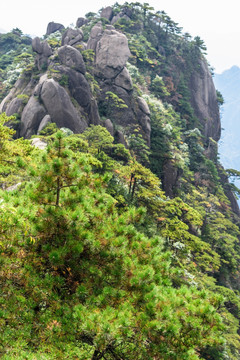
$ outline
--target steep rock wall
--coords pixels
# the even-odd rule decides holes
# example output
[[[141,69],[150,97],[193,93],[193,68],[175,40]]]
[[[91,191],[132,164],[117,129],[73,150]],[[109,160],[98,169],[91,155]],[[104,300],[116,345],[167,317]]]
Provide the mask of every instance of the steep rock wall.
[[[198,69],[193,72],[191,76],[189,85],[191,94],[191,104],[194,110],[196,115],[200,122],[202,126],[202,132],[204,136],[206,143],[208,143],[208,138],[211,138],[216,141],[220,140],[221,132],[221,127],[219,109],[217,99],[216,90],[206,60],[202,59],[199,63]]]

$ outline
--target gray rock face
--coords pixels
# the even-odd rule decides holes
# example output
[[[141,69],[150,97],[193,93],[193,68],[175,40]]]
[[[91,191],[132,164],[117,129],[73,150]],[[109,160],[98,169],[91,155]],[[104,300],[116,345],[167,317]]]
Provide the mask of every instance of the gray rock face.
[[[208,66],[204,59],[199,65],[200,65],[199,71],[193,73],[191,77],[190,83],[191,95],[191,103],[195,111],[196,116],[198,117],[203,127],[203,134],[206,139],[210,137],[217,141],[220,139],[221,129],[220,119],[216,93],[212,77],[209,71]]]
[[[119,130],[117,130],[115,136],[116,141],[121,144],[125,146],[127,149],[128,145],[127,147],[127,143],[126,141],[123,133]]]
[[[42,41],[37,37],[32,40],[32,47],[33,51],[37,53],[37,55],[35,61],[36,64],[39,70],[41,70],[44,65],[48,66],[48,59],[53,53],[51,48],[45,39],[45,41]]]
[[[109,7],[104,8],[101,13],[100,16],[100,17],[105,18],[110,21],[111,21],[111,20],[113,16],[113,11],[111,6],[107,6]]]
[[[82,56],[80,52],[73,47],[68,45],[64,45],[58,49],[58,55],[61,63],[78,71],[84,74],[85,74],[86,70],[85,64]]]
[[[143,98],[139,97],[137,99],[137,103],[138,107],[136,113],[138,121],[142,129],[144,136],[145,140],[147,141],[147,145],[150,146],[151,125],[150,118],[150,111],[148,106],[146,102]]]
[[[21,94],[25,94],[29,96],[31,95],[33,87],[34,88],[35,87],[37,80],[35,80],[31,79],[29,83],[29,79],[25,80],[27,79],[23,77],[19,77],[7,96],[3,99],[0,105],[0,113],[2,112],[6,112],[7,110],[7,108],[12,100],[17,97],[17,95]]]
[[[62,45],[68,45],[75,46],[81,44],[83,39],[83,33],[81,29],[67,29],[69,30],[65,31],[62,37]]]
[[[168,159],[165,163],[163,167],[163,176],[162,180],[163,190],[165,191],[166,195],[173,199],[174,196],[174,189],[176,189],[179,177],[181,175],[180,173],[180,169],[176,168],[172,162],[172,161]]]
[[[124,89],[129,91],[132,90],[133,86],[131,77],[126,67],[123,68],[123,69],[118,75],[115,79],[115,85],[116,85],[123,88]]]
[[[144,114],[149,115],[150,115],[150,111],[147,103],[143,98],[139,97],[137,99],[139,108]]]
[[[231,207],[234,213],[236,213],[239,217],[240,215],[240,211],[238,203],[232,191],[231,190],[228,177],[227,176],[225,173],[224,168],[220,165],[218,165],[218,176],[219,174],[221,181],[226,185],[224,191],[229,200],[231,204]]]
[[[97,104],[93,97],[91,92],[90,87],[85,77],[82,73],[78,72],[71,68],[64,66],[60,66],[56,68],[61,74],[65,74],[68,79],[68,88],[72,97],[77,101],[82,110],[81,112],[87,114],[87,120],[89,124],[98,124],[101,122],[99,117]]]
[[[60,31],[64,29],[64,26],[62,24],[53,22],[50,22],[47,27],[47,30],[46,35],[49,35],[57,31]]]
[[[41,122],[40,123],[39,127],[38,128],[37,133],[38,135],[41,131],[42,130],[50,123],[52,122],[51,119],[50,115],[45,115]]]
[[[104,125],[111,135],[114,136],[114,129],[113,124],[110,119],[106,119]]]
[[[42,52],[42,43],[39,37],[35,37],[32,41],[32,47],[33,51],[39,54],[43,53]]]
[[[113,78],[117,76],[123,69],[130,55],[130,51],[128,47],[128,43],[127,39],[125,35],[115,30],[105,30],[101,38],[97,43],[96,50],[96,72],[97,76],[107,79]]]
[[[87,49],[91,49],[95,51],[93,52],[96,52],[96,48],[97,44],[101,37],[103,33],[103,29],[102,24],[101,22],[97,22],[99,23],[95,24],[91,31],[89,39],[87,45]]]
[[[18,98],[14,98],[7,107],[6,111],[6,115],[9,116],[10,116],[14,114],[19,113],[19,112],[23,105],[23,100]]]
[[[46,109],[48,114],[51,116],[52,122],[55,122],[59,128],[63,127],[67,127],[75,133],[81,133],[86,129],[87,125],[86,120],[80,117],[72,103],[69,96],[64,88],[60,86],[57,82],[52,79],[49,79],[43,83],[41,93],[41,99]]]
[[[33,96],[32,96],[25,107],[22,114],[21,121],[21,127],[20,136],[22,137],[29,138],[34,134],[36,134],[40,123],[43,118],[47,113],[46,110],[43,105],[40,104],[37,99]]]
[[[50,46],[48,44],[46,40],[45,41],[41,41],[38,36],[32,40],[32,47],[33,51],[39,54],[41,54],[47,57],[51,56],[52,55],[52,51]]]

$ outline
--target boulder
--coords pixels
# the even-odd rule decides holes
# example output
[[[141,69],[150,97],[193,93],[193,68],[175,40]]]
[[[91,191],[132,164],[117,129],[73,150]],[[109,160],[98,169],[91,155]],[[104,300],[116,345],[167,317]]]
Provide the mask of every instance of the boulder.
[[[102,10],[100,14],[100,17],[105,18],[110,21],[111,21],[111,20],[113,16],[113,11],[111,6],[108,6]]]
[[[51,119],[50,115],[45,115],[41,122],[40,123],[39,127],[38,128],[37,133],[38,135],[41,131],[42,130],[50,123],[52,122]]]
[[[23,111],[21,118],[21,123],[20,136],[22,137],[29,138],[33,135],[37,133],[38,128],[41,121],[47,113],[46,114],[46,110],[43,105],[40,104],[37,99],[33,96],[29,99],[29,100]]]
[[[37,53],[40,54],[42,53],[42,42],[39,37],[35,37],[32,41],[32,50]]]
[[[133,86],[131,77],[126,67],[124,67],[122,71],[118,74],[114,81],[116,86],[122,87],[124,89],[129,91],[132,90]]]
[[[99,117],[97,104],[95,100],[92,95],[90,87],[85,77],[82,73],[78,72],[71,68],[64,66],[58,66],[57,69],[61,74],[65,74],[68,79],[68,87],[71,95],[77,102],[81,108],[80,111],[83,114],[87,115],[87,120],[89,124],[100,124],[100,119]]]
[[[79,45],[82,43],[83,37],[83,33],[81,29],[74,29],[68,28],[64,33],[62,37],[62,45],[67,45],[74,46]]]
[[[123,131],[117,130],[115,135],[115,139],[117,143],[119,143],[123,145],[127,148],[128,146],[123,133],[121,132]]]
[[[104,123],[105,128],[107,129],[112,136],[114,136],[114,129],[113,124],[110,119],[106,119]]]
[[[48,57],[50,57],[53,53],[53,52],[50,46],[46,40],[42,42],[42,52],[43,56]]]
[[[64,45],[58,49],[58,53],[59,59],[61,63],[84,74],[86,71],[85,63],[81,54],[78,50],[73,47],[69,45]]]
[[[43,150],[47,147],[47,143],[42,140],[43,139],[38,138],[34,138],[31,143],[33,146],[42,150]]]
[[[42,70],[43,66],[47,66],[48,64],[48,59],[53,53],[51,48],[46,40],[42,41],[37,37],[32,40],[32,47],[33,51],[37,53],[37,55],[35,61],[36,64],[39,70]]]
[[[102,24],[103,23],[99,22],[98,23],[94,25],[90,33],[89,39],[87,45],[87,49],[91,49],[95,51],[93,52],[96,52],[96,48],[97,44],[101,37],[103,33],[103,29]]]
[[[65,89],[61,86],[53,79],[49,79],[44,82],[42,86],[41,93],[41,99],[46,109],[48,114],[51,116],[52,122],[55,122],[59,128],[66,127],[70,129],[75,133],[79,133],[83,132],[86,128],[87,124],[84,118],[79,115],[76,109],[73,105],[69,96]]]
[[[96,60],[95,58],[96,66],[96,75],[100,77],[108,79],[116,77],[123,69],[128,59],[131,54],[128,45],[127,39],[125,35],[115,30],[108,30],[106,29],[100,39],[97,43],[96,50]]]
[[[34,96],[39,97],[40,97],[41,91],[42,86],[44,82],[48,79],[48,76],[49,75],[45,74],[41,76],[38,83],[35,87],[33,93]]]
[[[7,107],[6,110],[6,115],[9,116],[13,115],[14,114],[19,113],[22,108],[23,104],[23,100],[19,98],[14,98]]]
[[[76,25],[77,28],[79,28],[88,23],[88,19],[81,17],[80,16],[77,20]]]
[[[62,24],[53,22],[50,22],[47,27],[47,30],[46,35],[49,35],[57,31],[60,31],[64,29],[64,26]]]
[[[142,97],[138,97],[137,100],[139,108],[144,114],[149,115],[150,115],[150,111],[147,103]]]

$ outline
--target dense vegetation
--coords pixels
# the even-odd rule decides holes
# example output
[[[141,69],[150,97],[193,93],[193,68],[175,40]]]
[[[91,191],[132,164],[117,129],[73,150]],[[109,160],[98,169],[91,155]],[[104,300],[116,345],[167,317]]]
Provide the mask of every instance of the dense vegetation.
[[[16,81],[19,75],[26,69],[29,64],[33,62],[33,57],[31,47],[31,43],[32,39],[28,36],[24,35],[20,29],[17,28],[6,34],[0,34],[0,99],[1,101],[11,87]]]
[[[240,346],[239,331],[240,304],[239,293],[240,234],[238,217],[232,210],[226,194],[229,186],[221,180],[222,169],[216,154],[209,156],[206,150],[209,139],[203,138],[201,126],[190,103],[189,77],[206,51],[202,40],[182,33],[180,28],[163,12],[156,12],[147,4],[113,5],[115,15],[121,11],[131,11],[131,21],[121,18],[115,26],[127,35],[132,55],[128,65],[134,84],[134,94],[143,96],[149,105],[151,116],[151,147],[148,148],[138,127],[130,129],[126,136],[128,148],[116,143],[107,130],[99,125],[90,127],[82,134],[73,134],[65,129],[60,131],[52,124],[47,126],[40,136],[47,144],[45,151],[34,148],[29,140],[13,139],[14,131],[5,125],[11,120],[4,113],[0,115],[0,259],[1,263],[0,280],[1,297],[0,320],[0,353],[2,359],[159,359],[179,360],[210,359],[214,360],[239,359]],[[89,80],[96,91],[95,96],[98,101],[98,85],[91,68],[90,53],[84,53],[89,73]],[[175,169],[177,179],[168,193],[165,176],[167,167]],[[86,39],[92,26],[100,19],[99,15],[90,13],[87,17],[89,21],[83,28]],[[111,94],[107,94],[117,101],[110,103],[117,108],[124,105]]]

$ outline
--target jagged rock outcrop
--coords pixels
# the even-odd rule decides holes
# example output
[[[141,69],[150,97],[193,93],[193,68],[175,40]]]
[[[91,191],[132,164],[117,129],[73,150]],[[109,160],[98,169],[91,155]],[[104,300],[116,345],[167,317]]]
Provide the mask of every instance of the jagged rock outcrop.
[[[62,64],[72,68],[73,69],[82,73],[85,74],[86,70],[85,64],[82,56],[80,52],[73,47],[69,45],[64,45],[58,49],[58,56],[61,63]]]
[[[133,86],[132,80],[130,75],[126,67],[123,68],[123,69],[117,76],[114,80],[115,85],[124,89],[128,91],[132,90]]]
[[[21,118],[21,129],[20,136],[28,138],[42,130],[47,123],[51,120],[52,122],[56,123],[59,128],[66,127],[70,129],[75,133],[81,133],[86,129],[87,123],[83,114],[75,108],[67,92],[58,82],[53,79],[47,79],[44,75],[34,90],[34,94],[30,99],[24,109]]]
[[[191,104],[194,110],[196,115],[200,121],[203,129],[202,131],[206,142],[209,137],[216,141],[220,139],[221,132],[221,128],[219,110],[216,93],[216,91],[206,60],[202,59],[199,63],[199,67],[198,70],[193,72],[191,76],[190,82],[191,100]]]
[[[83,33],[81,29],[72,29],[70,28],[66,30],[62,36],[62,45],[70,45],[72,46],[81,45],[83,41]]]
[[[112,25],[107,25],[104,31],[100,21],[92,28],[88,42],[87,48],[95,51],[95,62],[94,71],[99,83],[101,89],[101,93],[99,99],[99,106],[104,108],[102,115],[109,117],[114,124],[119,125],[129,131],[129,127],[139,125],[143,136],[149,146],[150,144],[150,134],[151,130],[149,112],[148,106],[144,100],[135,99],[132,93],[133,87],[131,77],[126,67],[127,61],[131,54],[128,45],[128,41],[125,35],[118,31]],[[111,101],[105,101],[109,92],[114,94],[123,102],[125,106],[112,106]],[[123,134],[116,131],[114,135],[120,142],[126,144]]]
[[[93,96],[88,82],[85,77],[86,67],[82,56],[79,50],[68,44],[62,46],[55,51],[55,55],[46,40],[42,42],[38,37],[32,40],[32,47],[36,54],[36,64],[39,71],[42,71],[44,64],[48,70],[38,79],[34,77],[30,79],[18,80],[14,87],[9,94],[3,101],[1,105],[1,111],[5,111],[9,116],[16,113],[21,117],[20,130],[20,136],[28,138],[35,134],[39,133],[50,121],[56,123],[58,127],[67,127],[75,133],[82,133],[89,124],[99,124],[100,120],[96,101]],[[81,30],[73,31],[70,29],[64,33],[63,42],[74,44],[78,44],[83,37]],[[73,106],[73,100],[76,101]]]
[[[127,61],[131,54],[128,45],[127,39],[125,35],[115,30],[111,27],[107,26],[100,39],[97,43],[96,50],[96,57],[95,64],[96,62],[96,67],[95,71],[97,76],[107,79],[116,77],[123,69]]]
[[[56,123],[59,128],[63,127],[67,127],[75,133],[80,133],[84,131],[87,127],[87,123],[83,117],[78,113],[76,109],[73,105],[68,94],[65,89],[61,86],[53,79],[49,79],[43,83],[40,96],[45,108],[46,108],[47,112],[51,117],[52,121]]]
[[[91,49],[95,52],[96,52],[96,48],[97,44],[101,37],[103,33],[103,29],[102,24],[103,23],[99,22],[98,23],[94,25],[90,33],[90,36],[87,45],[87,49]]]
[[[81,17],[79,17],[76,22],[76,27],[79,28],[88,23],[88,19]]]
[[[113,11],[111,6],[109,6],[105,8],[101,11],[100,15],[102,18],[106,18],[107,20],[111,21],[111,20],[113,16]]]
[[[23,77],[20,77],[16,82],[9,93],[2,101],[0,105],[0,113],[3,112],[8,112],[9,116],[13,114],[8,108],[9,108],[11,101],[15,99],[18,95],[23,94],[30,96],[31,94],[32,89],[36,84],[37,80],[33,79],[30,80]]]
[[[57,31],[60,31],[64,29],[64,26],[62,24],[53,22],[50,22],[47,27],[47,30],[46,35],[49,35]]]
[[[39,70],[42,70],[43,67],[47,67],[48,65],[48,59],[53,53],[51,48],[46,40],[44,41],[42,41],[38,38],[40,37],[37,37],[33,39],[32,43],[32,47],[33,51],[37,53],[37,55],[35,61],[36,64]]]

